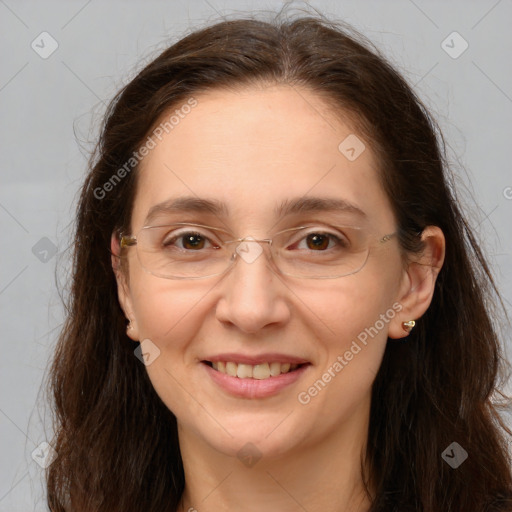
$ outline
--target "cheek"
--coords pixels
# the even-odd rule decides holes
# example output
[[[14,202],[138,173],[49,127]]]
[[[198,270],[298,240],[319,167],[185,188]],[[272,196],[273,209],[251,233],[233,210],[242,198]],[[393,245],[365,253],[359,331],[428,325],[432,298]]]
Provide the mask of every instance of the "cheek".
[[[202,322],[199,317],[201,310],[202,300],[209,290],[202,285],[196,285],[190,282],[184,283],[162,279],[151,276],[144,276],[140,283],[133,282],[133,298],[134,310],[141,339],[149,338],[163,351],[176,351],[183,347],[189,339],[193,338],[195,332],[199,330]]]
[[[395,301],[394,288],[386,286],[384,278],[380,279],[368,272],[368,279],[354,279],[352,284],[347,276],[347,281],[335,291],[331,290],[316,306],[323,325],[329,327],[321,330],[326,334],[318,336],[319,342],[323,348],[318,373],[314,376],[321,381],[317,385],[311,382],[315,389],[311,389],[313,394],[322,392],[324,383],[329,389],[318,402],[331,400],[338,401],[343,396],[343,402],[350,407],[355,407],[363,395],[368,392],[379,369],[386,346],[388,329],[391,321],[402,307]]]
[[[194,400],[195,392],[190,393],[191,387],[188,381],[189,372],[197,362],[194,357],[194,347],[200,336],[200,332],[205,319],[204,298],[209,288],[205,289],[204,285],[196,286],[192,282],[182,283],[144,277],[144,285],[133,297],[140,340],[151,340],[150,348],[156,355],[150,364],[146,366],[146,370],[156,392],[171,411],[181,418],[190,416],[192,411],[198,414],[196,401]]]
[[[314,311],[322,321],[322,330],[325,334],[330,346],[337,349],[342,349],[358,338],[363,342],[365,337],[364,333],[370,329],[373,334],[372,338],[377,337],[374,327],[386,338],[389,322],[396,315],[397,306],[393,307],[396,296],[396,276],[390,277],[392,270],[387,275],[371,272],[369,268],[367,272],[345,277],[343,282],[338,283],[314,294],[314,298],[310,304],[314,305]]]

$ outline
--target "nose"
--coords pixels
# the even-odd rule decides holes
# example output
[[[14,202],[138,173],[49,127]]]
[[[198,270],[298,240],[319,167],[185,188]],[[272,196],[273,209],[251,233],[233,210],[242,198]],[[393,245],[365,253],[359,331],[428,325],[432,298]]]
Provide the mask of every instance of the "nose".
[[[267,243],[256,242],[252,237],[248,237],[243,241],[237,244],[233,256],[235,260],[227,275],[222,280],[222,294],[216,309],[216,316],[219,321],[234,325],[246,333],[255,333],[267,326],[272,325],[284,324],[290,319],[290,309],[286,299],[286,292],[287,288],[282,281],[282,276],[278,275],[277,270],[269,258],[269,248]]]

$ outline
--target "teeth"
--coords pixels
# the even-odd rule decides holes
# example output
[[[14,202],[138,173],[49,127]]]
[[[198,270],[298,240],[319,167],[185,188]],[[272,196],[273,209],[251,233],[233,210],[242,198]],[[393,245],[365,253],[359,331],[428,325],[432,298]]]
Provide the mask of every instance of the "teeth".
[[[281,372],[281,364],[278,362],[272,362],[270,365],[270,372],[271,376],[276,376],[280,374]]]
[[[294,370],[298,368],[299,364],[282,363],[276,362],[253,365],[244,364],[242,363],[238,364],[234,362],[213,362],[212,367],[219,372],[243,379],[248,378],[252,378],[260,380],[266,379],[270,377],[274,377]]]
[[[234,377],[238,376],[237,375],[237,369],[238,365],[236,363],[232,362],[227,362],[226,365],[226,373],[231,376]]]
[[[269,378],[271,374],[269,364],[267,363],[262,363],[264,364],[255,365],[253,368],[253,375],[252,375],[254,379],[264,379]]]
[[[243,364],[238,364],[237,373],[237,377],[242,378],[252,378],[253,376],[253,368],[251,365]]]

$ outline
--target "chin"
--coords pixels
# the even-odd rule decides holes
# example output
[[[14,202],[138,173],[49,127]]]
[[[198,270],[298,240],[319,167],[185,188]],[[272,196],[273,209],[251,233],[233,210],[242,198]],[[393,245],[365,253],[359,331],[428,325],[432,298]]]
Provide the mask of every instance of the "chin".
[[[302,447],[306,439],[310,439],[314,427],[308,428],[307,423],[289,408],[286,412],[264,413],[261,409],[253,414],[246,412],[233,415],[227,414],[223,415],[221,422],[226,431],[210,418],[199,423],[189,424],[184,428],[191,429],[206,445],[227,456],[239,459],[246,457],[265,458],[277,458]],[[211,424],[215,423],[215,427]]]

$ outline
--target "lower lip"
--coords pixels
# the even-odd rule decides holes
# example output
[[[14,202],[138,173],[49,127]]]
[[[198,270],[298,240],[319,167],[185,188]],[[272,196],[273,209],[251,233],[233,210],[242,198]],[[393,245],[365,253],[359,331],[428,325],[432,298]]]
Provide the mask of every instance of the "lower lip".
[[[263,398],[275,395],[298,380],[304,373],[310,365],[308,364],[303,365],[295,370],[281,375],[265,379],[243,378],[233,377],[227,374],[222,373],[214,369],[205,363],[201,363],[215,383],[225,391],[231,395],[243,398]]]

